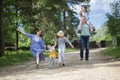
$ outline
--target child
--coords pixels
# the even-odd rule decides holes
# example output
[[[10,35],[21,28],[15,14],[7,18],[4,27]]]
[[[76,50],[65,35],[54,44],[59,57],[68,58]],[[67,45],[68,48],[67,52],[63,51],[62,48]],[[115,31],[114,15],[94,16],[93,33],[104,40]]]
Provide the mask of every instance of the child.
[[[80,17],[83,18],[81,17],[86,17],[87,23],[89,26],[90,31],[93,32],[93,29],[95,32],[95,26],[94,28],[92,24],[89,20],[88,22],[89,18],[89,14],[88,7],[86,5],[82,5],[80,13]],[[80,32],[81,34],[81,27],[83,23],[81,18],[80,22],[77,28],[79,34]]]
[[[56,51],[55,50],[55,44],[54,46],[48,45],[47,44],[47,49],[48,49],[50,53],[49,56],[50,62],[50,66],[51,68],[55,68],[55,59],[58,58],[58,55]]]
[[[64,36],[64,32],[63,31],[59,31],[57,34],[58,37],[57,38],[55,42],[55,47],[58,43],[58,58],[59,66],[62,67],[60,66],[65,66],[64,56],[65,48],[66,48],[65,43],[67,42],[73,49],[74,47],[68,39]]]
[[[89,17],[89,12],[86,5],[83,5],[81,8],[80,14],[80,18],[83,16],[85,16],[88,21]],[[82,20],[80,20],[80,22],[77,28],[78,29],[78,33],[82,32],[81,31]]]

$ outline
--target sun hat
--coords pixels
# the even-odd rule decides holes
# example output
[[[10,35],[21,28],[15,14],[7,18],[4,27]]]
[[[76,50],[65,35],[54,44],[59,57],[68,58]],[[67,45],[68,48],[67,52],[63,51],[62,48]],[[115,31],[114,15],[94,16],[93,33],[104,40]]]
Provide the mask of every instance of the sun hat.
[[[60,31],[56,34],[59,36],[64,36],[64,32],[62,31]]]

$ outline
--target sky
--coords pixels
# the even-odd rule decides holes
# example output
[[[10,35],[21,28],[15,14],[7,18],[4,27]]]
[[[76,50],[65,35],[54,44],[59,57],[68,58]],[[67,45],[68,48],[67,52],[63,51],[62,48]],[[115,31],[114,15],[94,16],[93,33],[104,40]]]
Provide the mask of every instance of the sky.
[[[90,4],[89,2],[90,6],[90,10],[89,17],[89,21],[94,25],[96,29],[98,29],[102,26],[103,26],[107,19],[106,14],[106,13],[110,13],[111,11],[110,7],[110,3],[111,3],[115,0],[91,0]],[[75,10],[77,13],[78,14],[77,17],[79,17],[79,13],[81,8],[81,5],[76,5],[75,7],[76,9]]]

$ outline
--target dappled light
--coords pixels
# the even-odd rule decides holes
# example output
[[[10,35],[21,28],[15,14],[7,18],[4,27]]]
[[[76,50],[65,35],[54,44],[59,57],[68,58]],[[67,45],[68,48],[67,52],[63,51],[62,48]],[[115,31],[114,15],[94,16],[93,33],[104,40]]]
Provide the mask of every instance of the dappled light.
[[[120,78],[120,0],[62,0],[0,0],[0,80],[119,80]]]

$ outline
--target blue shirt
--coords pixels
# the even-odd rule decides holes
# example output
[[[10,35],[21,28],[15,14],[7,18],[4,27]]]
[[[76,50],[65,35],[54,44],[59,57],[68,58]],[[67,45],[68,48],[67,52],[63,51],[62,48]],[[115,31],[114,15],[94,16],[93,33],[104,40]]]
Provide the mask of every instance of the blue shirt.
[[[24,35],[29,37],[31,40],[31,48],[36,49],[45,49],[45,45],[43,40],[40,36],[38,41],[35,40],[35,35],[31,34],[27,34],[25,33]]]
[[[83,22],[81,30],[81,36],[90,36],[90,32],[88,24],[84,24]]]

